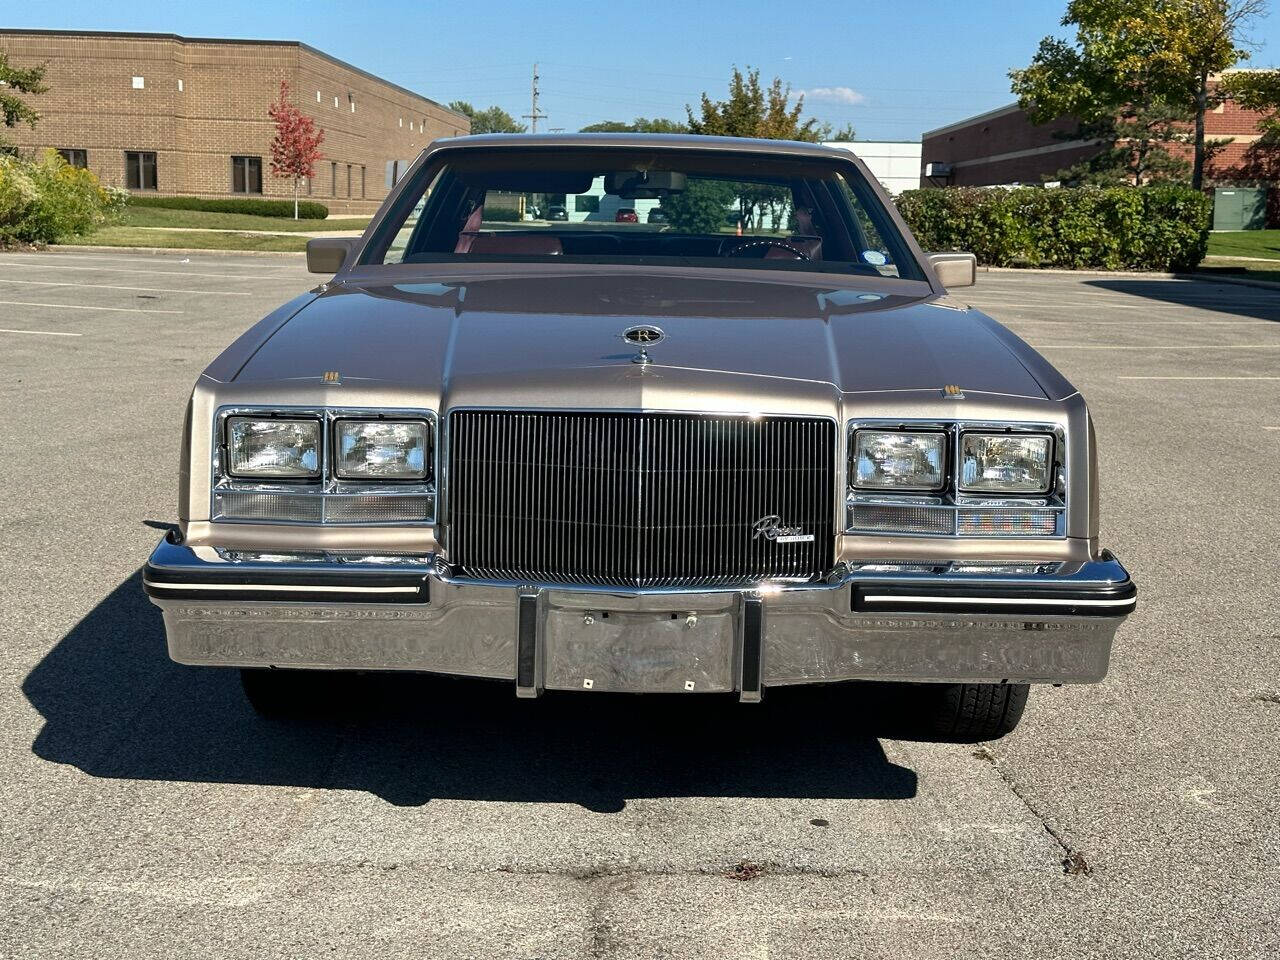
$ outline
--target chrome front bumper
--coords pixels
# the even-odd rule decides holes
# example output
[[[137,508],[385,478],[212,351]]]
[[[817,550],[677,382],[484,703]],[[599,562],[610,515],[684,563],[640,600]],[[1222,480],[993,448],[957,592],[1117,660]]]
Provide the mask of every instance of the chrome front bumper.
[[[249,553],[180,545],[166,537],[155,550],[143,574],[146,592],[163,611],[170,656],[178,663],[221,666],[423,671],[512,680],[522,696],[535,696],[544,689],[647,692],[738,692],[743,700],[758,699],[764,686],[858,679],[921,682],[1097,682],[1105,676],[1115,630],[1136,605],[1136,586],[1111,554],[1086,563],[870,563],[851,566],[823,583],[764,582],[749,589],[639,590],[525,585],[456,579],[432,557],[367,557]]]

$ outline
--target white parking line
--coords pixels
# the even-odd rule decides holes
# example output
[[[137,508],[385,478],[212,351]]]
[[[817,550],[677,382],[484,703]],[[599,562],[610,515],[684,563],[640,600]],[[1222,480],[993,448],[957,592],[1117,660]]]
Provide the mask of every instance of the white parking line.
[[[133,268],[127,270],[117,267],[105,267],[64,264],[32,264],[28,262],[0,261],[0,265],[30,265],[42,270],[68,270],[172,276],[261,281],[273,281],[286,280],[294,277],[301,279],[299,275],[282,274],[271,276],[256,276],[244,274],[202,273],[177,270],[153,270]]]
[[[1231,344],[1141,345],[1083,344],[1031,344],[1036,349],[1073,349],[1096,350],[1214,350],[1223,349],[1280,349],[1280,343],[1272,344]]]
[[[1157,381],[1171,380],[1176,381],[1280,381],[1280,376],[1120,376],[1116,379],[1124,380]],[[1267,428],[1268,429],[1280,429],[1278,428]]]
[[[165,315],[182,315],[185,311],[175,310],[164,310],[83,305],[19,301],[0,300],[0,305],[28,306],[61,309],[85,310]]]
[[[9,334],[20,334],[50,336],[75,337],[81,337],[82,333],[60,332],[10,329],[0,328],[0,333]]]
[[[254,293],[248,291],[202,290],[124,286],[93,283],[81,283],[40,280],[23,280],[0,278],[0,283],[51,286],[96,288],[138,292],[177,293],[181,294],[186,293],[208,295],[254,296]]]
[[[179,264],[178,255],[190,261],[190,257],[186,254],[118,256],[63,252],[40,254],[11,254],[4,255],[12,259],[5,262],[34,262],[38,260],[48,261],[54,259],[82,261],[114,262],[135,264],[149,262],[160,264]],[[222,262],[229,266],[242,267],[250,269],[279,270],[282,265],[280,261],[271,260],[239,259],[232,260],[221,257],[208,257],[207,261]]]
[[[1165,326],[1171,324],[1189,326],[1233,326],[1261,324],[1267,326],[1273,326],[1280,331],[1280,325],[1274,320],[1082,320],[1073,318],[1069,320],[1034,320],[1022,316],[1008,322],[1019,324],[1043,324],[1047,326],[1060,326],[1082,324],[1089,324],[1107,326]]]

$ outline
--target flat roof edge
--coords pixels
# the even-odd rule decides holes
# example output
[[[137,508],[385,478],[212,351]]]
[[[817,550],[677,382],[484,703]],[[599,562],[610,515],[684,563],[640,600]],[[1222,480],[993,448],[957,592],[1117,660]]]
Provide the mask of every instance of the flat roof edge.
[[[0,37],[17,35],[32,36],[108,38],[118,39],[168,40],[183,43],[274,46],[291,47],[311,53],[336,65],[422,101],[461,119],[470,121],[466,116],[430,98],[386,79],[300,41],[252,38],[190,37],[173,33],[133,31],[72,30],[0,27]]]
[[[988,120],[1011,114],[1022,110],[1018,102],[1013,103],[962,119],[935,129],[927,131],[922,134],[922,141],[927,138],[954,131],[984,120]]]

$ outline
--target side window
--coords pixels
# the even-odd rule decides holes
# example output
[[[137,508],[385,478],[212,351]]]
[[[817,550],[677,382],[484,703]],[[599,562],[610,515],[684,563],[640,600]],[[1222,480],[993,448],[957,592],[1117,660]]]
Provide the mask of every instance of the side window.
[[[126,187],[131,190],[157,190],[157,167],[156,154],[152,152],[145,152],[127,151],[125,155],[126,163]]]

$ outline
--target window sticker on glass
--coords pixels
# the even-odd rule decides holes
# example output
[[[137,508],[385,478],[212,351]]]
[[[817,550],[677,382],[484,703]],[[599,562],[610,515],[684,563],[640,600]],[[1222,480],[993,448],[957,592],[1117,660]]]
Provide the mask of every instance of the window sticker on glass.
[[[882,266],[888,264],[888,258],[883,252],[876,250],[866,250],[862,252],[862,257],[865,262],[874,266]]]

